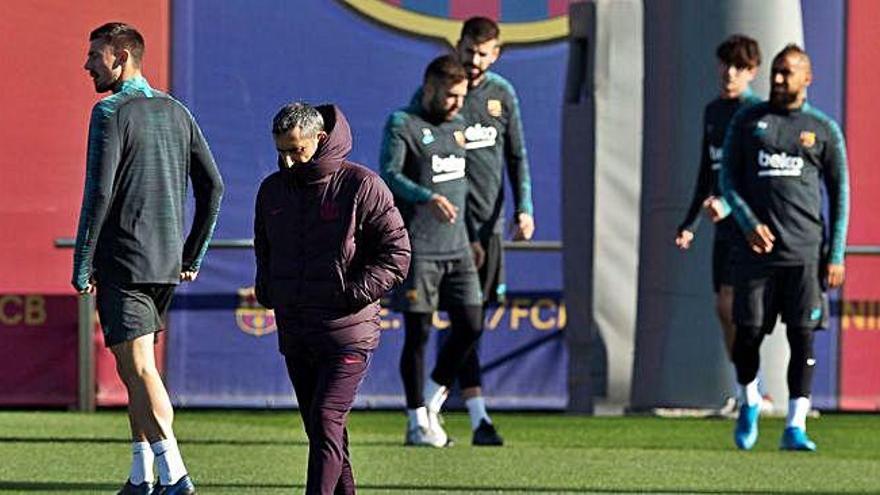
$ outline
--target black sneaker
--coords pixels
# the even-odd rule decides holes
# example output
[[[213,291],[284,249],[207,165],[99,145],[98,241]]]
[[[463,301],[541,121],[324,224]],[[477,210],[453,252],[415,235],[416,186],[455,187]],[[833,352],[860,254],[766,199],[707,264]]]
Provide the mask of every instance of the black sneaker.
[[[503,439],[497,432],[493,424],[483,419],[476,430],[474,430],[472,440],[472,445],[477,446],[503,446]]]
[[[122,488],[116,495],[151,495],[153,488],[152,484],[148,482],[144,482],[140,484],[136,485],[132,484],[130,480],[127,480],[125,484]]]
[[[193,483],[189,475],[185,475],[174,484],[169,486],[157,484],[152,494],[153,495],[195,495],[196,491]]]

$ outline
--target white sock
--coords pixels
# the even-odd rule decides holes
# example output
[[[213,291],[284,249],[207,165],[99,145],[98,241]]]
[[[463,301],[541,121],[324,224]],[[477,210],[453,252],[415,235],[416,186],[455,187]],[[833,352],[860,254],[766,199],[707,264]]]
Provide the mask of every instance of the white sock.
[[[156,465],[160,482],[163,485],[172,485],[185,475],[187,474],[176,440],[173,437],[150,444],[150,446],[155,456]]]
[[[756,379],[758,383],[758,390],[762,398],[767,394],[766,388],[763,382],[763,373],[761,369],[759,369],[757,374]]]
[[[798,397],[789,400],[788,415],[787,413],[786,427],[797,427],[806,431],[806,418],[811,406],[811,400],[807,397]]]
[[[408,423],[409,427],[412,428],[418,426],[418,427],[429,428],[429,424],[427,408],[423,406],[415,409],[407,409]]]
[[[129,480],[133,485],[139,485],[145,482],[152,482],[154,479],[153,467],[154,455],[149,443],[145,441],[132,443],[132,463]]]
[[[429,378],[426,383],[424,396],[426,399],[426,404],[427,408],[434,412],[439,412],[448,395],[448,388],[435,382]]]
[[[754,380],[746,385],[740,385],[740,399],[749,406],[761,405],[762,397],[759,391],[757,377]]]
[[[493,423],[490,419],[486,410],[484,397],[478,396],[466,400],[465,402],[471,422],[472,430],[476,430],[480,424],[481,421],[484,420],[489,423]]]

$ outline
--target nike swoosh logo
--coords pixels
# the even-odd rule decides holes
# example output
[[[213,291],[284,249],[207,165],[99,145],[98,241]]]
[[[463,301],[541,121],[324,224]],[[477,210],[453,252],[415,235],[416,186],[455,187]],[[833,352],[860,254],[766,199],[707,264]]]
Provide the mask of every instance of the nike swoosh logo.
[[[342,363],[347,365],[354,364],[358,364],[362,363],[362,360],[356,356],[347,355],[342,358]]]

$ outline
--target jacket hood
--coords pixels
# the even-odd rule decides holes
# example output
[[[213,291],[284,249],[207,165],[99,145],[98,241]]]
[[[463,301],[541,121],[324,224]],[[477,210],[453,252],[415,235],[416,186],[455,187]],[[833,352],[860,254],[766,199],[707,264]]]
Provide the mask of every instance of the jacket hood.
[[[338,170],[346,160],[352,149],[352,137],[349,123],[339,107],[331,104],[316,106],[323,118],[325,131],[328,137],[319,144],[315,154],[309,163],[288,170],[279,163],[279,167],[290,171],[295,177],[308,181],[317,180]]]

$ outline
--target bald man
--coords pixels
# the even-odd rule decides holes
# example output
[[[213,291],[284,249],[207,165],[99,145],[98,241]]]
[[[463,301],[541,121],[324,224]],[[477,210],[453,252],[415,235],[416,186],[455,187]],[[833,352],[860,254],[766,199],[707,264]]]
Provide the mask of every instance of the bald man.
[[[759,349],[765,334],[771,332],[779,314],[787,328],[787,337],[791,352],[787,375],[789,394],[788,417],[780,444],[780,449],[814,451],[817,445],[806,435],[806,417],[809,410],[812,379],[816,361],[813,351],[813,334],[825,316],[822,301],[822,289],[839,287],[844,281],[844,257],[849,205],[848,176],[844,138],[836,122],[807,103],[806,94],[813,77],[808,55],[798,45],[788,45],[772,60],[770,100],[737,112],[730,125],[723,150],[721,189],[748,244],[736,261],[734,288],[734,318],[737,330],[733,351],[733,358],[743,399],[734,433],[736,446],[747,451],[757,442],[760,401],[756,377],[760,358]],[[830,237],[826,240],[823,235],[822,184],[828,192]]]

